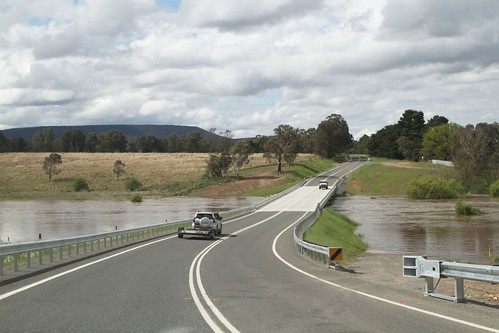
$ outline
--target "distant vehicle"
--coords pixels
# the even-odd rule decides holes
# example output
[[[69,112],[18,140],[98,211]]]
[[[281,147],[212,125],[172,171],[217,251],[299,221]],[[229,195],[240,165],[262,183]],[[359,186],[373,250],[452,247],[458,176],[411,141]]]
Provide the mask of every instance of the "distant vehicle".
[[[194,216],[191,228],[179,227],[178,232],[178,238],[183,238],[184,235],[203,236],[212,239],[216,236],[222,234],[222,218],[218,212],[196,212]]]
[[[319,189],[328,189],[328,182],[325,180],[320,180],[319,185]]]

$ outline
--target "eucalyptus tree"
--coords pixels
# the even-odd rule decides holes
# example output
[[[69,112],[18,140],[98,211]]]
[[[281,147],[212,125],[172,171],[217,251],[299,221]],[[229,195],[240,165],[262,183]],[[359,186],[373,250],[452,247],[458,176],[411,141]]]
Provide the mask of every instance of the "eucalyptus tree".
[[[284,161],[291,165],[298,155],[300,148],[300,141],[299,130],[289,125],[280,125],[274,129],[275,137],[269,139],[265,144],[264,149],[265,151],[264,156],[269,160],[277,161],[277,172],[282,173],[282,162]]]
[[[49,156],[44,159],[43,168],[44,172],[49,176],[49,182],[51,182],[52,178],[52,176],[57,174],[61,172],[61,171],[58,167],[62,162],[62,158],[59,154],[55,153],[51,153]]]
[[[326,158],[332,158],[338,155],[338,154],[347,152],[352,146],[353,138],[349,131],[348,125],[345,119],[339,114],[332,114],[319,124],[315,136],[316,153],[317,152],[319,156]]]

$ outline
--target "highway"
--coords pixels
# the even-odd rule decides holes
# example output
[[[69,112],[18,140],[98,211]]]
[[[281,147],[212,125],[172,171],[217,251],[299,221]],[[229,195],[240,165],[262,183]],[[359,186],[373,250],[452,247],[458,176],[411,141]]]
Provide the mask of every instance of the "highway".
[[[0,288],[0,332],[499,332],[499,309],[476,304],[460,304],[424,297],[420,294],[408,293],[403,295],[404,302],[400,302],[401,295],[389,288],[383,289],[365,279],[360,280],[345,272],[338,272],[312,262],[296,252],[292,235],[294,223],[312,212],[326,192],[317,188],[318,179],[314,179],[306,185],[250,215],[224,222],[224,234],[216,240],[170,236],[128,247],[7,285]],[[329,183],[360,164],[349,163],[343,167],[329,171],[320,178],[330,177]]]

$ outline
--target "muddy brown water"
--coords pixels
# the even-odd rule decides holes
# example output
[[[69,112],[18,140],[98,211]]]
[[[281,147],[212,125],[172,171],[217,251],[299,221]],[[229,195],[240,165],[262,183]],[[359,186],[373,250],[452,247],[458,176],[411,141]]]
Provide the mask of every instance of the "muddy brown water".
[[[187,197],[172,197],[159,199],[148,199],[140,203],[134,203],[122,200],[93,200],[71,201],[60,200],[50,201],[41,200],[19,201],[0,201],[0,239],[4,242],[18,243],[36,241],[40,233],[43,240],[55,239],[99,233],[158,224],[167,221],[177,221],[191,218],[197,210],[224,211],[248,206],[263,199],[249,197],[241,198],[215,199]]]
[[[410,255],[423,255],[444,260],[460,261],[489,264],[489,249],[492,255],[499,257],[499,200],[486,197],[468,198],[462,202],[484,211],[484,215],[463,217],[455,215],[455,200],[444,201],[418,200],[411,200],[400,198],[354,196],[336,198],[332,204],[332,208],[348,216],[355,221],[361,223],[356,232],[362,234],[369,247],[369,252],[380,253],[386,252]]]
[[[486,197],[479,197],[463,201],[483,211],[484,215],[468,217],[457,217],[454,209],[456,201],[418,201],[396,198],[355,196],[334,198],[332,208],[343,213],[361,224],[356,231],[363,235],[369,246],[369,252],[380,253],[384,252],[411,255],[426,255],[448,260],[488,263],[488,251],[499,257],[499,200]],[[0,239],[5,242],[15,243],[37,241],[39,233],[44,240],[86,235],[161,223],[166,220],[171,221],[189,219],[196,210],[213,210],[224,211],[253,204],[263,198],[236,198],[216,199],[185,197],[171,197],[173,198],[148,199],[138,205],[129,201],[102,200],[67,201],[63,200],[0,201]]]

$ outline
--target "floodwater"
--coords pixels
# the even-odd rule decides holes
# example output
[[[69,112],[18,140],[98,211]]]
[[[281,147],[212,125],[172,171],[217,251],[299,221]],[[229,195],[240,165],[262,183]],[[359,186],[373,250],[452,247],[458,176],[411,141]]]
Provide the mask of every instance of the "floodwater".
[[[341,212],[360,224],[356,232],[362,234],[369,247],[368,251],[380,253],[387,252],[408,255],[426,255],[433,258],[451,261],[461,261],[488,264],[489,251],[498,258],[499,254],[499,200],[487,197],[476,197],[463,200],[463,202],[483,211],[485,215],[463,217],[455,214],[455,200],[450,201],[412,200],[400,198],[354,196],[335,198],[331,207],[335,210]]]
[[[19,201],[0,201],[0,240],[4,242],[18,243],[36,241],[40,233],[43,240],[55,239],[99,233],[157,224],[167,221],[189,220],[197,210],[224,211],[248,206],[263,199],[249,197],[241,198],[217,199],[186,197],[170,197],[159,199],[146,199],[141,204],[123,200],[91,200],[73,201],[57,200],[51,201],[41,200]]]
[[[466,261],[480,263],[488,263],[488,255],[489,249],[494,256],[499,256],[499,200],[486,197],[477,197],[463,201],[487,213],[479,216],[465,217],[457,217],[454,209],[456,201],[422,201],[397,198],[355,196],[334,198],[332,208],[343,213],[361,224],[356,231],[363,235],[368,244],[370,252],[379,252],[398,253],[406,255],[426,255],[444,260]],[[190,219],[197,210],[225,211],[250,205],[262,200],[262,198],[240,198],[216,199],[185,197],[171,197],[158,199],[147,199],[141,203],[133,203],[129,201],[103,200],[68,201],[62,200],[0,201],[0,239],[5,242],[15,243],[36,241],[40,233],[43,240],[79,236],[162,223],[166,220],[171,221]]]

